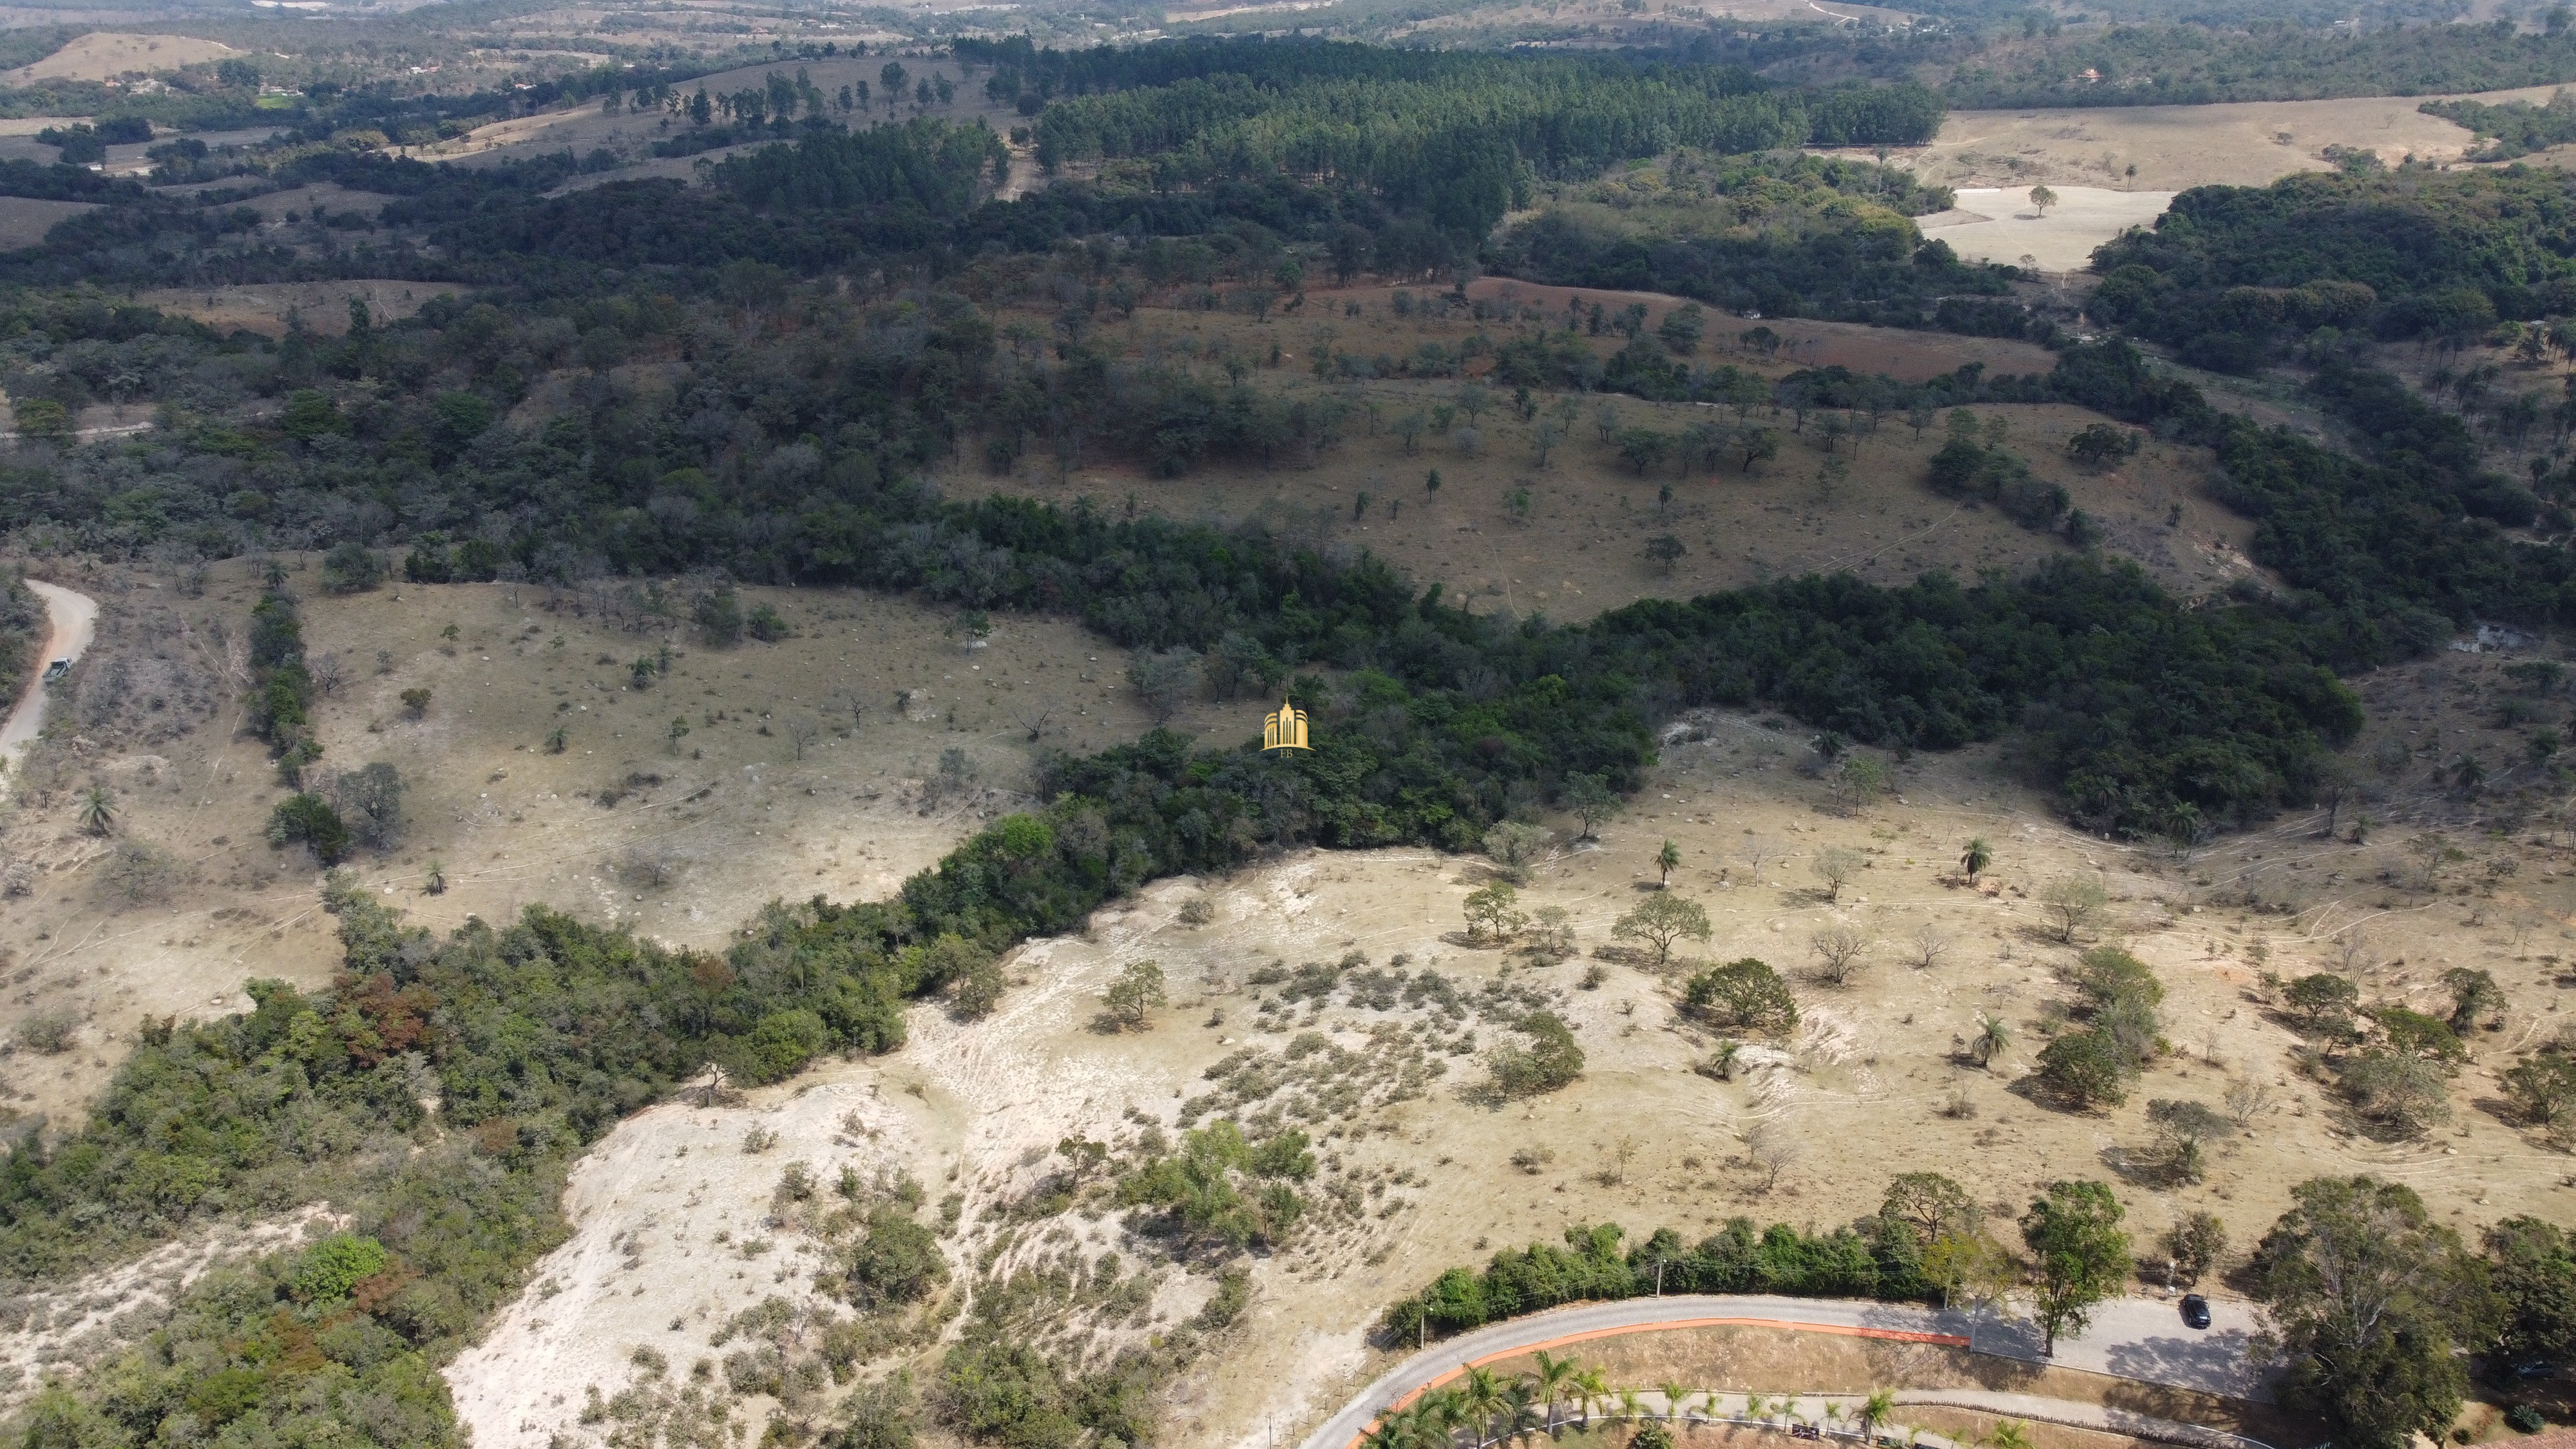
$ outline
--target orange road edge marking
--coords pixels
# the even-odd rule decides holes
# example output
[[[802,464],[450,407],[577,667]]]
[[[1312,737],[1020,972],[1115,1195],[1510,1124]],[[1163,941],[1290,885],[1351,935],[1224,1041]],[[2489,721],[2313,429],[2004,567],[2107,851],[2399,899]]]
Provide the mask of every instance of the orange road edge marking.
[[[1969,1347],[1970,1339],[1961,1335],[1744,1317],[1705,1317],[1589,1330],[1487,1354],[1427,1381],[1388,1406],[1399,1411],[1424,1395],[1475,1367],[1590,1340],[1635,1333],[1721,1326],[1751,1327],[1961,1347]],[[1381,1425],[1381,1418],[1372,1418],[1350,1442],[1349,1449],[1357,1449]]]

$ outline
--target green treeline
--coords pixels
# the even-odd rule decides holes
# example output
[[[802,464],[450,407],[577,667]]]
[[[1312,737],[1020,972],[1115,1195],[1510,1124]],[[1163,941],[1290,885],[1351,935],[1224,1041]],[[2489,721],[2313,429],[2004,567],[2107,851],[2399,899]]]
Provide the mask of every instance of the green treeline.
[[[1414,593],[1374,560],[1335,567],[1252,528],[1228,531],[1001,499],[947,505],[903,478],[967,427],[1003,444],[1011,428],[1065,447],[1090,438],[1188,463],[1240,425],[1242,446],[1323,446],[1279,400],[1231,383],[1172,382],[1070,348],[1064,362],[997,379],[990,324],[956,298],[851,319],[850,344],[811,354],[713,359],[670,406],[601,393],[591,411],[506,433],[491,422],[524,384],[508,360],[538,335],[489,308],[433,303],[420,324],[296,342],[277,359],[316,381],[352,374],[468,380],[463,390],[395,392],[357,412],[297,404],[310,444],[212,421],[158,436],[137,473],[76,451],[8,493],[14,528],[59,528],[107,549],[178,539],[230,554],[376,477],[414,501],[405,526],[429,577],[559,576],[585,558],[649,577],[720,566],[742,577],[920,591],[963,607],[1044,609],[1076,616],[1121,646],[1199,650],[1265,687],[1318,659],[1364,675],[1353,694],[1304,702],[1357,724],[1307,768],[1234,779],[1248,765],[1134,757],[1138,774],[1206,790],[1136,823],[1138,848],[1097,851],[1101,868],[1137,878],[1234,861],[1252,843],[1470,842],[1521,798],[1552,798],[1570,772],[1634,779],[1656,723],[1681,706],[1773,704],[1860,739],[1928,749],[2029,728],[2043,772],[2088,824],[2150,832],[2179,808],[2235,814],[2303,800],[2321,750],[2353,730],[2352,701],[2320,666],[2373,662],[2397,643],[2355,651],[2346,636],[2375,637],[2376,603],[2355,598],[2324,617],[2257,603],[2185,610],[2124,567],[2075,561],[2026,580],[1876,589],[1846,579],[1785,582],[1680,604],[1645,604],[1576,629],[1470,615]],[[2139,420],[2200,403],[2163,385],[2124,349],[2073,348],[2045,384],[1950,380],[1885,399],[2054,396]],[[1042,876],[1048,889],[1000,908],[968,896],[988,950],[1024,929],[1052,929],[1100,885]],[[655,314],[600,307],[552,328],[552,348],[612,358]],[[57,361],[50,387],[133,356],[188,366],[184,337],[136,328],[125,343]],[[511,536],[458,545],[446,530],[470,519],[512,519]],[[68,332],[128,325],[104,310],[48,317]],[[1822,374],[1796,391],[1836,397]],[[342,442],[374,440],[363,463]],[[220,460],[262,459],[258,474]],[[1002,874],[1028,886],[1026,861]]]
[[[2508,160],[2576,140],[2576,97],[2562,88],[2542,107],[2519,99],[2491,105],[2469,100],[2424,103],[2419,109],[2425,113],[2444,117],[2472,130],[2487,146],[2471,153],[2468,159],[2488,162]]]
[[[40,655],[50,637],[49,615],[43,600],[27,587],[21,574],[0,572],[0,698],[14,706],[29,682],[48,662]]]
[[[476,926],[441,944],[400,924],[359,889],[333,888],[347,961],[331,992],[305,996],[278,982],[253,982],[254,1011],[206,1023],[150,1023],[85,1126],[50,1149],[29,1137],[0,1166],[0,1264],[13,1280],[59,1277],[160,1240],[199,1216],[284,1210],[326,1197],[351,1223],[309,1250],[209,1273],[182,1295],[172,1320],[68,1389],[48,1389],[24,1411],[30,1443],[142,1444],[187,1431],[264,1444],[333,1433],[385,1446],[455,1444],[460,1437],[437,1365],[521,1285],[528,1264],[565,1235],[559,1204],[565,1167],[605,1127],[700,1067],[704,1033],[750,999],[698,980],[724,963],[682,958],[536,910],[505,931]]]
[[[928,120],[849,131],[815,106],[786,133],[802,135],[724,162],[715,188],[629,179],[553,194],[569,176],[610,168],[614,158],[563,155],[498,167],[437,166],[321,145],[285,145],[256,160],[171,156],[169,179],[209,180],[230,167],[251,167],[278,184],[324,181],[399,198],[374,214],[334,219],[355,234],[318,255],[263,243],[240,208],[158,193],[64,222],[44,246],[0,263],[0,279],[42,286],[88,280],[190,285],[350,275],[498,283],[586,294],[636,268],[704,275],[732,261],[755,261],[804,275],[887,254],[945,262],[992,246],[1033,251],[1070,236],[1199,237],[1229,222],[1248,222],[1313,245],[1356,232],[1360,254],[1386,275],[1421,275],[1472,257],[1487,231],[1540,180],[1687,147],[1736,154],[1805,145],[1914,144],[1938,131],[1942,103],[1921,85],[1776,89],[1738,68],[1578,56],[1389,51],[1341,43],[1248,41],[1031,54],[1030,66],[1062,65],[1066,97],[1038,112],[1031,126],[1042,165],[1106,161],[1097,181],[1054,185],[1011,202],[975,205],[977,181],[1002,167],[1001,143],[985,127]],[[42,190],[82,184],[31,166],[0,183]],[[377,232],[380,226],[426,229],[427,245]]]
[[[975,201],[975,186],[989,171],[996,182],[1008,173],[1008,152],[998,137],[985,128],[918,118],[902,127],[884,126],[855,131],[819,131],[789,146],[771,146],[727,158],[715,168],[714,183],[754,206],[805,208],[914,207],[927,216],[951,217],[963,214]]]
[[[2576,189],[2560,174],[2513,166],[2491,172],[2306,175],[2261,188],[2201,188],[2182,194],[2154,233],[2136,231],[2096,252],[2095,266],[2107,273],[2090,306],[2095,315],[2177,345],[2186,359],[2242,373],[2292,351],[2316,362],[2308,391],[2372,444],[2373,458],[2354,458],[2287,433],[2214,416],[2192,399],[2158,409],[2184,435],[2213,445],[2221,468],[2211,487],[2223,502],[2258,521],[2253,556],[2346,618],[2333,659],[2341,668],[2421,648],[2470,616],[2546,626],[2576,621],[2576,567],[2567,552],[2514,535],[2576,491],[2576,475],[2540,470],[2531,489],[2482,467],[2480,447],[2459,416],[2432,406],[2391,376],[2353,365],[2340,341],[2348,332],[2389,339],[2485,337],[2502,319],[2538,319],[2576,311],[2576,267],[2562,255],[2566,230],[2576,222]]]
[[[2016,45],[1960,62],[1940,86],[1942,98],[1952,108],[2098,107],[2439,94],[2511,89],[2576,80],[2576,31],[2521,35],[2510,21],[2481,25],[2433,24],[2357,31],[2247,22],[2241,16],[2222,15],[2207,24],[2119,26],[2103,33],[2066,36],[2040,45]],[[2076,79],[2091,69],[2100,79]]]
[[[1694,1246],[1667,1227],[1622,1251],[1625,1230],[1614,1224],[1568,1226],[1563,1248],[1544,1243],[1497,1251],[1484,1270],[1449,1268],[1424,1289],[1387,1306],[1376,1328],[1389,1341],[1409,1344],[1426,1331],[1447,1335],[1572,1302],[1616,1300],[1661,1292],[1770,1295],[1919,1302],[1940,1292],[1923,1272],[1922,1245],[1909,1227],[1872,1218],[1814,1235],[1782,1223],[1763,1227],[1740,1215]]]
[[[1050,171],[1070,162],[1141,157],[1157,189],[1275,172],[1356,182],[1398,209],[1421,209],[1446,231],[1478,237],[1524,196],[1533,177],[1576,174],[1614,161],[1690,147],[1740,153],[1811,144],[1915,144],[1937,132],[1942,107],[1931,93],[1913,85],[1827,92],[1764,90],[1744,71],[1707,67],[1630,67],[1619,61],[1571,57],[1426,53],[1393,67],[1370,47],[1309,42],[1196,49],[1252,57],[1247,68],[1078,96],[1047,107],[1033,126],[1037,160]]]

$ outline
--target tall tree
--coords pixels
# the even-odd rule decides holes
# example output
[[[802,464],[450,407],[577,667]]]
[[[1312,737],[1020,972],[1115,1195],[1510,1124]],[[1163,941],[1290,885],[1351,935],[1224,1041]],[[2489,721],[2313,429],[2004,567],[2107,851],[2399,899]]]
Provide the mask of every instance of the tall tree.
[[[2314,1179],[2293,1189],[2294,1204],[2264,1237],[2254,1257],[2255,1297],[2270,1308],[2279,1340],[2294,1360],[2279,1389],[2284,1403],[2321,1417],[2341,1449],[2401,1449],[2415,1432],[2438,1438],[2448,1433],[2465,1388],[2465,1370],[2456,1349],[2488,1338],[2499,1315],[2486,1272],[2451,1229],[2433,1221],[2417,1193],[2405,1186],[2362,1176]]]
[[[2500,1347],[2509,1360],[2564,1363],[2576,1356],[2576,1240],[2552,1223],[2529,1216],[2515,1216],[2492,1226],[2485,1235],[2485,1249],[2503,1312]]]
[[[2035,1199],[2020,1221],[2024,1242],[2036,1258],[2033,1275],[2038,1320],[2044,1332],[2044,1352],[2051,1357],[2061,1332],[2081,1332],[2089,1321],[2090,1306],[2116,1294],[2131,1268],[2130,1239],[2119,1225],[2125,1213],[2107,1184],[2088,1181],[2062,1181],[2050,1184],[2042,1197]]]

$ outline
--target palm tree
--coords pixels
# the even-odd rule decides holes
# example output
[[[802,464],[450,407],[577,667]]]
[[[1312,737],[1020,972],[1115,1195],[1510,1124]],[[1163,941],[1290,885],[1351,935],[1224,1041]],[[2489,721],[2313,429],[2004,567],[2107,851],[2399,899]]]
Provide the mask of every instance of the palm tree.
[[[2021,1421],[2006,1419],[1998,1423],[1992,1432],[1979,1442],[1991,1449],[2032,1449],[2031,1442],[2024,1425]]]
[[[1760,1421],[1764,1418],[1769,1407],[1764,1396],[1758,1393],[1748,1393],[1744,1416],[1748,1420]]]
[[[1503,1402],[1507,1419],[1504,1437],[1515,1442],[1537,1426],[1539,1418],[1535,1384],[1525,1376],[1515,1380],[1504,1389]]]
[[[1669,874],[1681,864],[1681,857],[1677,845],[1668,837],[1663,842],[1654,862],[1659,866],[1659,888],[1668,888]]]
[[[1974,837],[1967,844],[1960,858],[1960,865],[1970,883],[1974,883],[1978,875],[1991,864],[1992,854],[1989,844],[1981,837]]]
[[[1443,1388],[1427,1393],[1417,1400],[1414,1411],[1423,1436],[1423,1449],[1453,1449],[1453,1435],[1457,1429],[1464,1426],[1467,1417],[1460,1406],[1460,1395],[1451,1389]]]
[[[1505,1400],[1504,1387],[1500,1377],[1491,1370],[1479,1367],[1467,1367],[1463,1378],[1454,1386],[1453,1399],[1458,1420],[1474,1434],[1478,1449],[1490,1441],[1487,1432]]]
[[[1575,1379],[1579,1371],[1579,1364],[1571,1357],[1559,1359],[1542,1350],[1533,1355],[1537,1367],[1534,1386],[1545,1416],[1545,1429],[1552,1437],[1556,1427],[1556,1406],[1564,1391]]]
[[[1363,1442],[1372,1449],[1423,1449],[1423,1430],[1419,1410],[1391,1409],[1380,1415],[1376,1424],[1364,1437]]]
[[[2005,1019],[1999,1015],[1980,1012],[1976,1032],[1970,1043],[1970,1050],[1977,1064],[1982,1068],[1987,1067],[2008,1048],[2011,1038],[2010,1029]]]
[[[92,835],[105,836],[113,829],[114,811],[112,798],[103,784],[91,783],[78,799],[77,817],[81,826]]]
[[[1574,1377],[1573,1384],[1583,1411],[1583,1423],[1588,1429],[1595,1407],[1609,1400],[1610,1392],[1602,1370],[1597,1367],[1587,1367]]]
[[[1644,1417],[1641,1397],[1638,1391],[1632,1388],[1624,1388],[1618,1391],[1617,1396],[1623,1418],[1632,1421]]]
[[[1676,1382],[1667,1380],[1658,1386],[1666,1401],[1666,1418],[1679,1419],[1684,1416],[1686,1406],[1685,1402],[1691,1391]]]
[[[1884,1389],[1876,1389],[1871,1392],[1859,1407],[1858,1414],[1864,1438],[1874,1440],[1879,1426],[1890,1414],[1895,1404],[1892,1392]]]

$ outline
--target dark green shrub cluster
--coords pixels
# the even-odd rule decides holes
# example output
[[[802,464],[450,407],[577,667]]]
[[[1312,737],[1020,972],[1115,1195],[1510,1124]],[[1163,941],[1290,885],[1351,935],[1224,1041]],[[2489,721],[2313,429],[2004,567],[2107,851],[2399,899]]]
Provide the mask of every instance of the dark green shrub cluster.
[[[1313,1175],[1315,1164],[1305,1133],[1292,1128],[1252,1142],[1232,1120],[1219,1120],[1183,1133],[1177,1151],[1151,1156],[1118,1180],[1115,1199],[1123,1206],[1151,1208],[1159,1216],[1149,1220],[1156,1229],[1190,1249],[1221,1247],[1233,1251],[1275,1245],[1291,1231],[1306,1206],[1293,1185]]]
[[[1758,958],[1747,957],[1726,964],[1712,966],[1691,976],[1684,985],[1685,1009],[1716,1027],[1749,1029],[1783,1035],[1795,1030],[1799,1013],[1795,998],[1778,972]]]
[[[2126,949],[2104,944],[2087,951],[2064,974],[2077,990],[2085,1027],[2056,1037],[2039,1055],[2040,1084],[2074,1106],[2118,1103],[2125,1099],[2132,1081],[2160,1049],[2162,985],[2149,968]]]
[[[1930,464],[1929,486],[1946,497],[1989,501],[2024,528],[2048,530],[2066,515],[2072,500],[2065,487],[2032,476],[2025,461],[2001,447],[1986,447],[1964,437],[1955,437],[1936,452]]]
[[[351,833],[333,805],[321,796],[302,791],[277,804],[272,810],[266,834],[273,845],[303,844],[310,847],[317,859],[325,866],[336,865],[350,853]]]
[[[321,748],[311,735],[310,706],[316,688],[306,665],[299,610],[295,599],[273,582],[252,608],[249,647],[251,682],[247,715],[250,730],[268,743],[279,761],[281,773],[291,784],[300,780],[301,767],[320,757]]]

